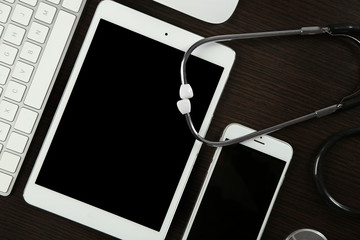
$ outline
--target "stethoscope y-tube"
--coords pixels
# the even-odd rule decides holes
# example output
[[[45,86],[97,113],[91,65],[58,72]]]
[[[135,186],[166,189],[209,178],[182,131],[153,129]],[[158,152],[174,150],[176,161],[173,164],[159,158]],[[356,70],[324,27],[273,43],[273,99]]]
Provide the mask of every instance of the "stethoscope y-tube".
[[[360,33],[360,25],[344,24],[337,25],[330,25],[326,27],[303,27],[299,29],[293,30],[274,31],[251,33],[234,34],[214,36],[202,39],[192,45],[184,54],[181,64],[181,79],[180,96],[181,100],[177,104],[180,111],[185,117],[188,126],[191,132],[196,139],[210,146],[217,147],[221,147],[239,143],[252,138],[274,132],[289,126],[315,118],[321,118],[341,110],[345,110],[351,108],[360,104],[360,90],[344,98],[338,103],[315,111],[309,114],[282,123],[271,127],[248,134],[244,136],[229,140],[221,141],[211,141],[206,139],[199,134],[195,128],[190,115],[191,107],[190,98],[193,98],[193,91],[187,79],[187,62],[193,51],[200,46],[208,43],[260,38],[300,35],[308,35],[327,34],[331,36],[340,36],[349,38],[360,44],[359,40],[348,34]]]

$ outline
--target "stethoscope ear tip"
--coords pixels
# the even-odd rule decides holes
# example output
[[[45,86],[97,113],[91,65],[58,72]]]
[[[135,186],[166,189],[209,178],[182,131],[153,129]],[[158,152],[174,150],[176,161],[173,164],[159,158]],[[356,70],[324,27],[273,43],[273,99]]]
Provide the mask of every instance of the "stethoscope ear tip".
[[[179,109],[180,113],[184,115],[190,113],[191,109],[191,104],[189,99],[181,99],[183,100],[179,100],[177,103],[178,111]]]

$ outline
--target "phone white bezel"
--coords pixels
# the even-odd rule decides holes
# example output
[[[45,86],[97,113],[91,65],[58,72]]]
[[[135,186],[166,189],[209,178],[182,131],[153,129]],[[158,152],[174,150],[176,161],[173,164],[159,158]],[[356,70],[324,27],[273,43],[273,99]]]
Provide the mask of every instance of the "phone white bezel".
[[[261,240],[260,239],[264,230],[272,209],[277,196],[281,186],[286,174],[289,164],[292,158],[293,152],[291,145],[281,140],[272,137],[267,135],[262,136],[247,140],[239,144],[241,144],[264,153],[279,159],[285,162],[285,166],[274,194],[261,228],[258,234],[257,240]],[[201,189],[182,239],[182,240],[186,240],[190,231],[203,197],[221,152],[222,148],[218,148],[215,152],[212,162],[209,168],[208,172]],[[254,132],[254,130],[245,126],[235,123],[233,123],[228,125],[225,129],[221,138],[221,140],[232,139],[243,136],[252,132]]]
[[[115,2],[108,0],[101,2],[97,8],[80,51],[72,72],[49,129],[29,179],[24,192],[24,199],[30,204],[61,216],[124,240],[133,240],[138,239],[157,240],[164,239],[166,235],[189,176],[198,153],[201,147],[200,143],[196,141],[192,149],[188,160],[165,218],[160,231],[156,231],[118,216],[64,195],[36,184],[36,180],[46,156],[46,155],[70,96],[92,40],[100,20],[103,19],[178,49],[184,51],[201,37],[172,25],[164,22]],[[218,44],[213,44],[197,51],[194,55],[224,67],[224,71],[217,87],[201,128],[200,133],[205,134],[209,125],[217,103],[224,87],[235,58],[235,52],[229,48]],[[179,112],[179,118],[183,117]],[[173,107],[176,108],[176,102]],[[179,87],[181,83],[179,80]]]

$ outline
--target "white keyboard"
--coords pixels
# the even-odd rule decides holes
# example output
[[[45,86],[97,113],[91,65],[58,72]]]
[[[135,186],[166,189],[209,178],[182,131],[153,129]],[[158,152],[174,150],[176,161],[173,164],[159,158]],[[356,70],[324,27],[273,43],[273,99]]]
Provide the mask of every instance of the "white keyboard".
[[[9,196],[20,170],[43,110],[65,54],[85,4],[86,0],[0,0],[0,195]]]

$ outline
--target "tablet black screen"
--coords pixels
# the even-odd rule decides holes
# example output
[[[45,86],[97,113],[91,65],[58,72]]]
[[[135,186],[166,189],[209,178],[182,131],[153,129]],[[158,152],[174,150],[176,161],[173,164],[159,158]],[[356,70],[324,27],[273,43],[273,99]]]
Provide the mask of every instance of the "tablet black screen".
[[[98,27],[62,118],[36,182],[40,185],[143,225],[155,230],[160,229],[195,140],[188,129],[183,116],[178,111],[176,105],[180,83],[180,64],[183,52],[101,19]],[[196,126],[200,126],[223,70],[223,68],[193,56],[189,61],[188,71],[192,86],[196,95],[192,102],[192,116]]]

